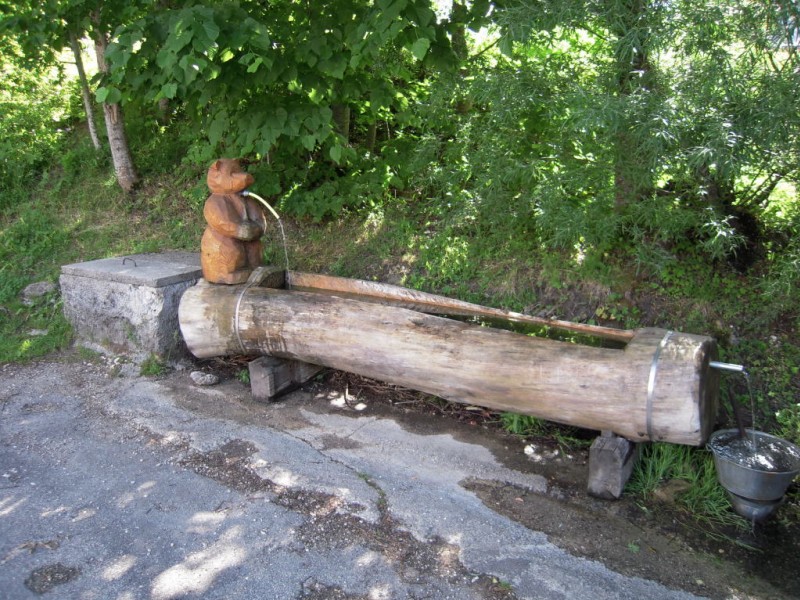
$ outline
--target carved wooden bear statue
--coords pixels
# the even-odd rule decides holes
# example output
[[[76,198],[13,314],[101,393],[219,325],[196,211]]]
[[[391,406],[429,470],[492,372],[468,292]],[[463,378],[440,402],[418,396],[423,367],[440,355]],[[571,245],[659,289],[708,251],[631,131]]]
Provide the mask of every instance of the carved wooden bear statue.
[[[205,280],[212,283],[233,284],[245,283],[254,268],[262,263],[262,246],[260,238],[264,232],[264,216],[258,204],[252,199],[239,194],[255,181],[250,173],[244,173],[237,159],[219,159],[210,167],[206,181],[212,194],[205,203],[204,214],[207,224],[201,243],[201,266]]]

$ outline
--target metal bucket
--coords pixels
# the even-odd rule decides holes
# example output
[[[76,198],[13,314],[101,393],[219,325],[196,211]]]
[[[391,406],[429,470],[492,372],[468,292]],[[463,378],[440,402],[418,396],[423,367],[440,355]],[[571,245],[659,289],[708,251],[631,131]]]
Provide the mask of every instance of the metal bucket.
[[[762,444],[772,444],[778,447],[784,455],[788,469],[768,471],[744,464],[734,458],[725,455],[715,448],[714,441],[733,435],[739,436],[737,429],[715,431],[709,439],[708,447],[714,454],[714,460],[720,484],[731,493],[745,499],[768,502],[780,500],[788,487],[800,471],[800,448],[783,439],[763,432],[747,430],[748,437],[755,436],[756,446]]]
[[[744,498],[730,492],[728,492],[729,499],[736,513],[750,521],[759,522],[767,520],[784,501],[784,499],[765,501],[752,500]]]

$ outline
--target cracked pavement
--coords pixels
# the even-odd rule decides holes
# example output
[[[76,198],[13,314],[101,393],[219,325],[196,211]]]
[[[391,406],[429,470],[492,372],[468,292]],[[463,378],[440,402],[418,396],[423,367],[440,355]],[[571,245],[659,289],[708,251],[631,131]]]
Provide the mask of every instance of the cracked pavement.
[[[468,487],[469,482],[494,482],[546,494],[548,483],[543,477],[505,467],[486,447],[443,433],[415,431],[385,415],[339,409],[301,390],[272,405],[255,403],[244,385],[232,380],[213,387],[194,387],[185,371],[159,379],[112,375],[103,362],[50,362],[0,367],[0,595],[8,600],[39,597],[120,599],[227,598],[461,599],[500,598],[694,598],[645,579],[620,575],[595,562],[572,556],[549,542],[545,534],[526,528],[486,506]]]

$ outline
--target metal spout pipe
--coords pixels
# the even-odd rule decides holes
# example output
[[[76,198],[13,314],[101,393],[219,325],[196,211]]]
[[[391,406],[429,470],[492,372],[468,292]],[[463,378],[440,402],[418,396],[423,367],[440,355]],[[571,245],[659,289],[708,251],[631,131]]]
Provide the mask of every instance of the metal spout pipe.
[[[742,373],[745,372],[745,366],[741,365],[734,364],[716,361],[712,361],[708,363],[710,367],[715,369],[734,372],[738,372]]]

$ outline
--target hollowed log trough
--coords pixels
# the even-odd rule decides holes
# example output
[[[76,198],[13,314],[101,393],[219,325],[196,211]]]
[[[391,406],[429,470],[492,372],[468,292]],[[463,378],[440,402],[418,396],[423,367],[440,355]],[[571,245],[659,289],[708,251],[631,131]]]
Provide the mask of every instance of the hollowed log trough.
[[[264,271],[246,285],[226,286],[201,282],[184,292],[179,309],[180,327],[190,352],[200,358],[242,354],[261,354],[334,368],[429,393],[449,400],[501,411],[510,411],[583,428],[614,433],[635,442],[659,441],[702,446],[712,431],[717,408],[718,374],[708,363],[716,359],[717,350],[714,338],[650,328],[628,331],[530,317],[383,284],[287,271]],[[473,315],[551,326],[616,341],[618,348],[600,347],[526,335],[427,313]]]

